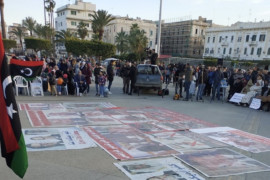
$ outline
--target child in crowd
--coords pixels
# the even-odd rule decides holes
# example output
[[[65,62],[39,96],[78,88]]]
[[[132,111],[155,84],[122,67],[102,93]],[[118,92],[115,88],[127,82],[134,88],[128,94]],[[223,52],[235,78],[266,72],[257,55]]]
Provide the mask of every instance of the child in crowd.
[[[104,97],[104,87],[106,83],[106,78],[103,71],[100,71],[99,82],[100,93],[100,97]]]

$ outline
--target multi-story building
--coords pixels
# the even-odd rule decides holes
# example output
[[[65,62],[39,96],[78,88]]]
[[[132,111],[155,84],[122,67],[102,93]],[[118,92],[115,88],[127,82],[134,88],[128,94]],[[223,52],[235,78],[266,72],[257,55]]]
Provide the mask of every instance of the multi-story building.
[[[206,28],[211,27],[212,25],[212,21],[205,18],[199,17],[198,20],[190,20],[177,22],[167,23],[163,23],[161,29],[161,54],[165,54],[174,56],[187,57],[201,58],[203,54],[204,46],[205,34]]]
[[[23,45],[23,47],[21,47],[20,40],[16,35],[11,32],[17,28],[17,27],[21,27],[23,32],[22,41],[23,42],[24,40],[24,38],[29,36],[30,34],[28,30],[20,24],[16,23],[11,24],[13,25],[8,26],[7,32],[8,36],[7,35],[8,39],[13,40],[15,40],[17,45],[17,47],[12,50],[15,52],[22,53],[22,50],[25,49],[24,42]]]
[[[148,47],[152,48],[150,49],[155,49],[156,41],[156,23],[153,21],[147,20],[143,20],[139,18],[133,19],[134,18],[124,17],[115,17],[115,20],[114,20],[107,26],[105,28],[103,40],[108,43],[115,44],[115,38],[119,32],[126,32],[126,34],[129,34],[132,24],[138,24],[138,25],[140,29],[145,31],[145,35],[148,39]]]
[[[249,22],[245,23],[241,22],[236,22],[238,23],[232,25],[228,27],[210,28],[206,30],[206,36],[204,52],[204,57],[224,58],[238,60],[265,60],[270,59],[270,22],[261,22],[253,23]]]
[[[96,5],[89,2],[83,2],[83,0],[76,0],[75,4],[69,4],[58,8],[56,12],[57,16],[55,19],[55,30],[57,31],[66,30],[64,31],[69,30],[75,34],[77,37],[77,32],[79,23],[82,22],[86,24],[88,32],[88,34],[85,39],[89,41],[92,37],[93,33],[91,25],[91,14],[93,14],[96,10]],[[65,51],[65,46],[61,45],[56,48],[60,51]]]

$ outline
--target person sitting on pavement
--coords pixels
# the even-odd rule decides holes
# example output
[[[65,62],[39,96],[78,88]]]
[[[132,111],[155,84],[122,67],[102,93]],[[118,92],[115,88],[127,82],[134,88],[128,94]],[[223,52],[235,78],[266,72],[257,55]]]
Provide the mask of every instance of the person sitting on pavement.
[[[262,90],[262,88],[264,84],[263,80],[262,82],[262,77],[263,76],[259,75],[258,74],[257,81],[254,85],[250,87],[250,91],[243,97],[240,104],[244,106],[248,106],[251,102],[252,98],[253,98],[257,95],[260,95]]]

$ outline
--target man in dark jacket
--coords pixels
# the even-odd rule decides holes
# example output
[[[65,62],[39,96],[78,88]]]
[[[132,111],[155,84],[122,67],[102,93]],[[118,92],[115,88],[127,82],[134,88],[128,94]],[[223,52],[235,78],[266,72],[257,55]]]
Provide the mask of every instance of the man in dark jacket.
[[[189,63],[186,64],[185,73],[185,84],[186,98],[185,97],[184,101],[188,101],[189,99],[189,91],[192,78],[193,80],[192,74],[192,70],[189,64]]]
[[[217,99],[220,100],[220,94],[221,80],[225,79],[224,78],[222,71],[221,73],[221,68],[220,65],[214,73],[213,78],[213,85],[212,96],[211,100],[212,102],[215,98],[216,95],[217,97]]]
[[[110,61],[109,65],[107,67],[107,77],[109,82],[108,87],[109,92],[107,93],[112,94],[111,91],[111,87],[114,77],[113,65],[113,61]]]
[[[124,93],[128,94],[129,92],[129,87],[130,79],[129,75],[130,69],[130,65],[128,64],[131,64],[127,61],[121,68],[120,73],[120,75],[123,79],[123,93],[126,94]]]
[[[99,80],[99,76],[100,74],[101,68],[99,63],[96,63],[96,65],[94,69],[95,82],[96,90],[96,96],[99,96],[99,92],[98,89],[99,85],[99,81],[97,80]]]
[[[135,87],[136,79],[137,71],[136,64],[133,62],[132,62],[129,74],[130,80],[131,82],[131,86],[130,90],[129,95],[132,95],[132,93]]]
[[[208,75],[206,70],[205,69],[204,65],[202,65],[199,69],[197,82],[198,86],[198,90],[196,98],[197,102],[199,100],[203,100],[202,97],[207,81],[207,77]]]

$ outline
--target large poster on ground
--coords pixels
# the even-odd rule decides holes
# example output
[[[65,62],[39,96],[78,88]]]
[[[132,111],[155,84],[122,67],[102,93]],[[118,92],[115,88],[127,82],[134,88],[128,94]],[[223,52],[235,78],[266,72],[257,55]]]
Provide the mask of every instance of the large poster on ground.
[[[216,140],[227,144],[238,148],[244,150],[255,153],[265,152],[270,151],[270,139],[268,138],[253,134],[248,133],[243,131],[232,128],[226,127],[218,127],[216,128],[195,129],[190,130],[193,132],[204,135]]]
[[[234,175],[249,173],[266,171],[270,171],[270,167],[260,162],[250,158],[228,149],[209,149],[205,150],[201,150],[192,152],[188,152],[175,156],[190,166],[201,172],[203,174],[208,177],[218,177]]]
[[[155,141],[153,141],[148,137],[142,133],[128,126],[124,125],[103,126],[85,127],[83,129],[87,132],[89,136],[93,138],[97,144],[98,144],[116,159],[125,160],[131,159],[146,158],[156,157],[163,156],[167,156],[178,152],[172,149],[167,146]]]
[[[193,150],[206,149],[222,147],[228,146],[218,141],[216,141],[205,136],[202,136],[198,134],[188,131],[183,131],[179,132],[169,132],[155,133],[150,135],[150,138],[155,141],[159,142],[170,147],[175,150],[179,152],[191,151]]]
[[[171,157],[166,158],[150,159],[146,160],[130,161],[127,162],[113,163],[132,180],[152,180],[156,179],[179,180],[204,180],[204,178],[192,171],[187,168],[178,160],[172,157]]]
[[[33,127],[53,127],[68,126],[72,126],[89,125],[89,123],[81,112],[63,111],[47,110],[49,111],[44,110],[46,111],[26,111],[28,118],[30,122]]]
[[[63,103],[63,106],[67,109],[71,110],[71,109],[76,111],[79,110],[77,111],[88,110],[93,110],[99,108],[115,108],[116,106],[108,102],[84,102],[76,103],[66,102],[68,103]]]
[[[56,104],[42,103],[21,103],[19,104],[20,110],[29,110],[27,111],[31,110],[33,111],[48,110],[52,110],[63,111],[67,109],[61,104],[60,103]]]
[[[78,128],[45,128],[39,129],[33,128],[35,129],[23,129],[23,132],[27,149],[27,151],[36,151],[57,150],[78,149],[90,148],[91,147],[96,147],[95,143],[94,142],[85,132]]]

